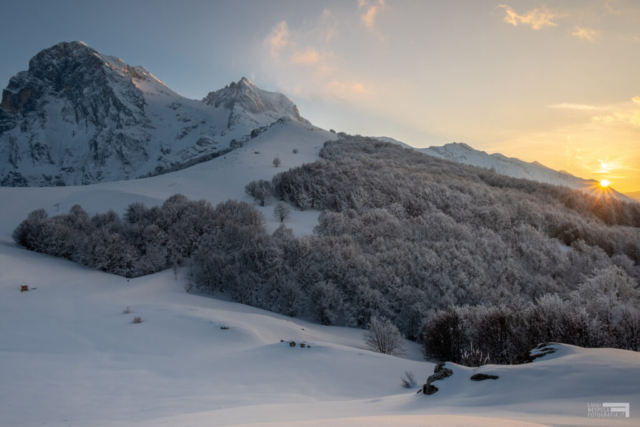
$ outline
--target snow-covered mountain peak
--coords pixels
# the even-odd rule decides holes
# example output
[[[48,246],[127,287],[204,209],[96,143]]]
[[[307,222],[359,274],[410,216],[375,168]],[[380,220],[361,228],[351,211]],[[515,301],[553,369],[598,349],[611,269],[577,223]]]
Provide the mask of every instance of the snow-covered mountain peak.
[[[550,168],[536,161],[527,162],[498,153],[490,154],[484,151],[477,150],[465,143],[454,142],[439,146],[432,146],[428,148],[415,148],[389,137],[376,137],[380,140],[401,145],[406,148],[410,148],[432,156],[460,163],[492,170],[497,173],[517,178],[525,179],[582,190],[592,193],[594,188],[598,188],[598,182],[592,179],[584,179],[562,170],[558,171]],[[614,196],[622,200],[630,201],[630,198],[613,190],[604,194],[610,197]]]
[[[216,108],[223,107],[229,110],[243,111],[255,115],[263,115],[277,119],[283,117],[289,117],[296,120],[308,123],[300,114],[296,105],[288,98],[283,94],[265,91],[257,87],[247,77],[243,77],[237,82],[232,82],[221,90],[210,92],[201,102]]]
[[[3,93],[0,107],[0,186],[30,186],[75,185],[134,178],[176,169],[223,153],[240,146],[249,139],[254,130],[262,130],[283,117],[311,124],[301,117],[295,104],[284,95],[262,90],[244,77],[220,90],[209,93],[203,102],[182,97],[142,66],[131,66],[116,56],[105,55],[79,41],[59,43],[38,53],[30,60],[28,70],[20,72],[12,78]]]

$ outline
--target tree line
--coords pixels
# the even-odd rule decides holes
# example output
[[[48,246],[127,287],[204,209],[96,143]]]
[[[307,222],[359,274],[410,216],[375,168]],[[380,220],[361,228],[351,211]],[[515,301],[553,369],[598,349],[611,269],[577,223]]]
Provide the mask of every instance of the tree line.
[[[611,199],[598,199],[577,191],[498,175],[492,172],[439,159],[376,140],[341,134],[341,140],[325,143],[319,161],[279,173],[272,180],[249,183],[246,190],[261,206],[276,200],[302,210],[321,210],[313,235],[297,237],[283,224],[271,235],[266,230],[262,214],[247,203],[230,200],[215,206],[176,195],[153,209],[136,202],[128,207],[122,219],[114,211],[89,217],[80,206],[74,206],[68,214],[48,218],[44,209],[33,212],[14,232],[14,241],[29,249],[69,259],[105,271],[130,277],[153,273],[175,264],[188,265],[193,272],[193,281],[204,291],[223,291],[240,302],[288,315],[311,317],[326,325],[340,324],[364,328],[376,318],[391,322],[408,339],[423,340],[428,358],[454,360],[473,346],[489,354],[493,363],[510,363],[520,350],[550,339],[588,346],[612,346],[637,350],[638,328],[634,326],[639,313],[638,304],[624,303],[628,295],[636,295],[640,273],[640,206]],[[443,340],[457,343],[442,350],[435,344]],[[499,338],[491,338],[497,327]]]

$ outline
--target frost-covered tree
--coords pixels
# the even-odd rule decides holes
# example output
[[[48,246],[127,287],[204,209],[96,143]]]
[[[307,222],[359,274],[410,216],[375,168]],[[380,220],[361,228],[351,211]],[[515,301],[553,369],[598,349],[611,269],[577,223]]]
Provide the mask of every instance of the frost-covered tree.
[[[258,202],[260,206],[265,206],[270,200],[272,196],[272,186],[271,182],[264,180],[260,180],[258,181],[253,181],[245,186],[245,193],[251,196]]]
[[[316,284],[311,291],[311,301],[314,317],[324,325],[334,325],[338,318],[340,309],[342,305],[342,296],[334,283],[324,281]]]
[[[288,204],[284,202],[280,201],[276,205],[274,209],[274,218],[282,223],[286,220],[290,218],[291,214],[290,208]]]
[[[434,314],[425,328],[423,339],[424,346],[423,350],[426,358],[441,361],[446,361],[459,362],[467,343],[468,339],[462,313],[457,307],[451,307],[450,309],[439,311]]]
[[[275,167],[278,168],[281,164],[282,163],[279,157],[275,157],[272,162]]]
[[[400,356],[406,354],[404,343],[404,339],[396,326],[388,319],[382,320],[374,316],[368,325],[367,329],[364,333],[364,340],[368,347],[373,351],[389,355]]]

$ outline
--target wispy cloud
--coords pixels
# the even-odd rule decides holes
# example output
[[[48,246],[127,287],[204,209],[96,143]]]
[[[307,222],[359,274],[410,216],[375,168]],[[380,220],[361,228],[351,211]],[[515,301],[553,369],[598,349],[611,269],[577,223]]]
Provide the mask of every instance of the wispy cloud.
[[[632,98],[632,104],[627,103],[617,108],[609,114],[605,115],[592,117],[592,121],[604,124],[629,126],[636,128],[640,127],[640,111],[638,108],[640,105],[640,96],[636,96]]]
[[[559,103],[561,104],[548,105],[549,108],[559,109],[578,110],[588,111],[609,110],[613,107],[610,106],[581,104],[572,103]]]
[[[306,50],[295,52],[292,57],[291,60],[292,63],[300,65],[311,65],[318,64],[320,60],[320,54],[314,47],[309,47],[305,49]]]
[[[607,11],[611,14],[616,15],[620,15],[621,12],[620,11],[615,9],[607,2],[606,4],[605,2],[605,7]]]
[[[376,18],[385,7],[385,0],[358,0],[358,4],[359,8],[365,10],[361,16],[361,20],[369,31],[378,36],[381,40],[385,39],[383,35],[376,29],[375,24]]]
[[[538,30],[546,26],[554,26],[558,25],[552,20],[555,18],[559,16],[559,15],[550,11],[545,7],[533,9],[522,15],[518,14],[514,9],[507,5],[499,5],[499,7],[505,10],[506,14],[504,21],[516,27],[521,24],[530,26],[533,30]]]
[[[340,101],[344,101],[372,93],[371,89],[359,82],[347,82],[335,80],[327,82],[324,89],[325,95]]]
[[[282,21],[275,26],[274,26],[271,32],[265,40],[264,42],[270,49],[270,53],[273,58],[278,58],[282,52],[287,46],[290,42],[289,41],[289,30],[286,21]]]
[[[573,30],[572,35],[579,38],[583,40],[587,40],[593,42],[594,42],[596,37],[599,35],[599,31],[583,27],[577,26],[576,26],[574,32]]]

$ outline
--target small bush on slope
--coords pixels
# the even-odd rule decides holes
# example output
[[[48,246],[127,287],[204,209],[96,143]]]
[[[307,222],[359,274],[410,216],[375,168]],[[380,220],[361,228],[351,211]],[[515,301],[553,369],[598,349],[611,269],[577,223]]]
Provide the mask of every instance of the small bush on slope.
[[[404,338],[396,326],[387,319],[383,320],[374,317],[369,324],[367,329],[364,334],[364,340],[368,347],[373,351],[384,354],[398,356],[406,354],[404,346]]]

